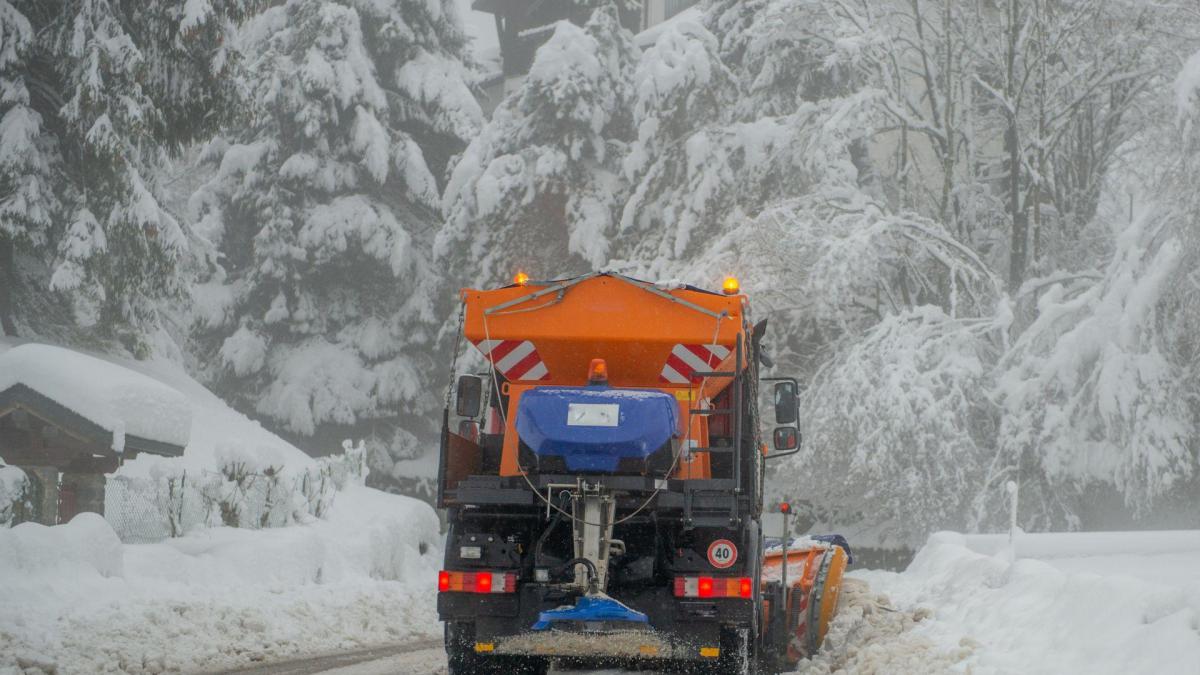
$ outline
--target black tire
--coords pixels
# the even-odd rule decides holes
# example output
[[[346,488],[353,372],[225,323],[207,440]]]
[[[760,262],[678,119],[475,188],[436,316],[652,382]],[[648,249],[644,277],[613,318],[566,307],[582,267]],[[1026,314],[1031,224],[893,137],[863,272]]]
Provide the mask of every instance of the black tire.
[[[715,663],[710,663],[702,672],[714,675],[757,675],[758,671],[757,655],[755,653],[754,642],[748,629],[722,629],[720,639],[720,655]]]
[[[446,622],[444,631],[449,675],[546,675],[549,665],[547,659],[535,657],[496,656],[480,654],[475,651],[475,624],[464,622]]]
[[[477,654],[474,648],[475,636],[475,628],[474,624],[463,622],[447,622],[444,627],[445,643],[449,675],[500,675],[496,665],[491,658]]]

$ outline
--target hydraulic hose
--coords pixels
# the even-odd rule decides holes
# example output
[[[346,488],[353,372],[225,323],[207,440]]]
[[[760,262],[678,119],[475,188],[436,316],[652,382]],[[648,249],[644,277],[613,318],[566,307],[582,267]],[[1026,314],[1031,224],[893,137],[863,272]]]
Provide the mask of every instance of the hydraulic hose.
[[[560,571],[571,569],[576,565],[582,564],[587,568],[588,574],[588,582],[589,592],[597,592],[599,583],[598,578],[598,572],[595,563],[587,558],[580,557],[578,558],[573,558],[556,569]]]
[[[537,566],[540,564],[545,542],[559,524],[563,516],[564,508],[559,508],[554,510],[553,517],[548,525],[536,542],[534,550],[534,565]],[[570,494],[565,491],[560,493],[559,501],[564,502],[570,498]]]

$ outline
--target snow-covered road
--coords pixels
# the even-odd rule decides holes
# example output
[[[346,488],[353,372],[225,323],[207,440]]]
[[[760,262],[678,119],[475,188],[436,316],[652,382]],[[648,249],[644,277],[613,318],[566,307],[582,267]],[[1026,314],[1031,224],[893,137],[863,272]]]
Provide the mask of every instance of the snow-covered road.
[[[445,675],[446,668],[432,590],[437,551],[411,552],[393,579],[371,577],[368,554],[356,563],[341,531],[336,537],[326,532],[339,521],[257,532],[216,528],[155,545],[121,545],[98,517],[87,514],[64,527],[21,526],[0,537],[0,674],[33,673],[76,675],[98,672],[163,673],[238,673],[242,675],[372,674]],[[1010,557],[1006,536],[935,534],[904,573],[856,570],[847,577],[840,609],[821,654],[797,667],[802,675],[873,673],[1113,673],[1195,674],[1200,651],[1200,532],[1033,534],[1017,537],[1017,559]],[[367,538],[381,546],[397,539],[376,527]],[[352,507],[361,495],[351,490],[341,506]],[[319,573],[302,565],[306,561],[318,563]]]
[[[218,675],[308,675],[325,674],[348,675],[392,675],[398,673],[417,675],[444,675],[446,671],[446,660],[441,640],[424,640],[393,646],[351,650],[324,655],[264,664],[251,667],[223,671]]]

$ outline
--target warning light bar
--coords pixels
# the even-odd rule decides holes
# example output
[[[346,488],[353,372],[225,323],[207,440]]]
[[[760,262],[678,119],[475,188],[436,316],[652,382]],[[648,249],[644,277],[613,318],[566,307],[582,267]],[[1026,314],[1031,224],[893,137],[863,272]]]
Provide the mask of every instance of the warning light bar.
[[[516,589],[517,574],[513,573],[497,572],[462,572],[440,571],[438,581],[438,592],[459,592],[483,594],[491,594],[514,593]]]
[[[745,577],[675,577],[674,582],[674,596],[686,598],[751,598],[753,591],[752,579]]]

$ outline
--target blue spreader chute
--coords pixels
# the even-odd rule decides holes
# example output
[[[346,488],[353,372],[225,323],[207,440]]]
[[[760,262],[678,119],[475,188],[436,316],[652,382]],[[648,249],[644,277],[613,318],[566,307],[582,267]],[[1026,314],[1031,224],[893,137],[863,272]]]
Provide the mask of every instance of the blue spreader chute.
[[[615,389],[604,386],[583,387],[539,387],[525,392],[519,400],[516,427],[519,437],[536,455],[561,457],[569,471],[615,473],[622,459],[644,460],[670,440],[678,428],[678,403],[673,395],[657,390]]]
[[[540,612],[538,619],[532,626],[532,630],[543,631],[552,628],[555,623],[574,622],[596,623],[601,622],[625,622],[649,626],[647,615],[636,611],[605,595],[582,595],[574,606]]]

